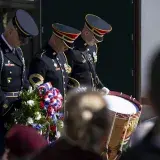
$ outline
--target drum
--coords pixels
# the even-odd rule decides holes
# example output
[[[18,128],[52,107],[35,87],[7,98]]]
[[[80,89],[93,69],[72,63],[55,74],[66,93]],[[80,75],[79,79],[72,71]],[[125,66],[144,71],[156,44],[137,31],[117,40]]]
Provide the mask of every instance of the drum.
[[[107,141],[106,145],[107,153],[107,159],[111,160],[115,160],[116,159],[121,155],[122,151],[126,150],[128,146],[129,142],[128,144],[131,135],[134,131],[137,126],[140,116],[142,108],[141,104],[134,98],[131,96],[130,96],[117,92],[110,91],[108,95],[104,95],[104,98],[107,103],[111,120],[111,124]]]

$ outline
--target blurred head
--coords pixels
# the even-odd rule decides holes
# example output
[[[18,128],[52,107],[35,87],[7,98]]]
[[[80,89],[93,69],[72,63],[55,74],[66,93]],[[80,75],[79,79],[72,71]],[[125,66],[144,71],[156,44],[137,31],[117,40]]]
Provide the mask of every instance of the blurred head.
[[[34,128],[27,126],[18,125],[14,125],[9,131],[6,136],[5,138],[6,150],[3,157],[6,157],[7,154],[8,159],[11,160],[16,158],[20,158],[22,157],[31,155],[33,153],[38,151],[44,147],[47,146],[48,143],[47,140],[43,139],[45,138],[39,134]]]
[[[49,41],[49,45],[57,52],[55,53],[61,53],[69,49],[68,48],[67,46],[62,39],[61,39],[55,35],[53,34],[55,33],[53,33]]]
[[[153,105],[153,109],[154,107],[155,113],[157,113],[160,117],[160,97],[159,99],[160,91],[160,47],[157,51],[156,49],[155,55],[151,63],[151,68],[149,78],[149,93],[151,102]]]
[[[83,29],[81,35],[84,41],[90,46],[92,46],[96,44],[97,42],[98,44],[98,42],[95,37],[93,32],[90,31],[86,25],[87,24],[85,24]]]
[[[20,46],[25,44],[28,43],[28,38],[23,36],[13,24],[11,19],[5,28],[4,35],[7,41],[13,48],[20,47]]]
[[[65,131],[66,137],[76,144],[85,149],[100,153],[102,152],[104,145],[107,140],[108,131],[109,123],[108,112],[106,104],[101,94],[100,93],[88,90],[84,90],[86,91],[78,92],[72,91],[68,96],[65,108],[66,113],[65,122]]]

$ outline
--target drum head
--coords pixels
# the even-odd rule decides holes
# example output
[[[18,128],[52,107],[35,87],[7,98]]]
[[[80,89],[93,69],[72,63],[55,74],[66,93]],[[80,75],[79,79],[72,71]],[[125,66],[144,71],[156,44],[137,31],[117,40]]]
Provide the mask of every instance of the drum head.
[[[113,95],[105,95],[104,98],[107,103],[108,107],[109,110],[120,113],[125,114],[136,114],[139,110],[139,108],[133,103],[123,98]]]

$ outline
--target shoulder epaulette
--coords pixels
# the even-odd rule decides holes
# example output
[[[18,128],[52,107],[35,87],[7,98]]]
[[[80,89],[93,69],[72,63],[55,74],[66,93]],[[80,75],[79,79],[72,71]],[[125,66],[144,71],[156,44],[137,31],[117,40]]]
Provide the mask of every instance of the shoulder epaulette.
[[[41,59],[46,52],[46,50],[42,49],[44,50],[42,50],[34,55],[36,56],[34,57],[40,57]]]
[[[43,56],[46,52],[46,50],[42,50],[42,53],[41,51],[40,55],[42,58]]]

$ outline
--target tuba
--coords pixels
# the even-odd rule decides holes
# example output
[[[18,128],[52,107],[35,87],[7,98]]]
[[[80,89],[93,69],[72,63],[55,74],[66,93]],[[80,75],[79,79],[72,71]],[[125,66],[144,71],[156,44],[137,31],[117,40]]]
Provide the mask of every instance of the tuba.
[[[67,87],[68,89],[69,90],[80,87],[80,83],[75,79],[71,77],[68,77],[69,80],[68,81]]]

